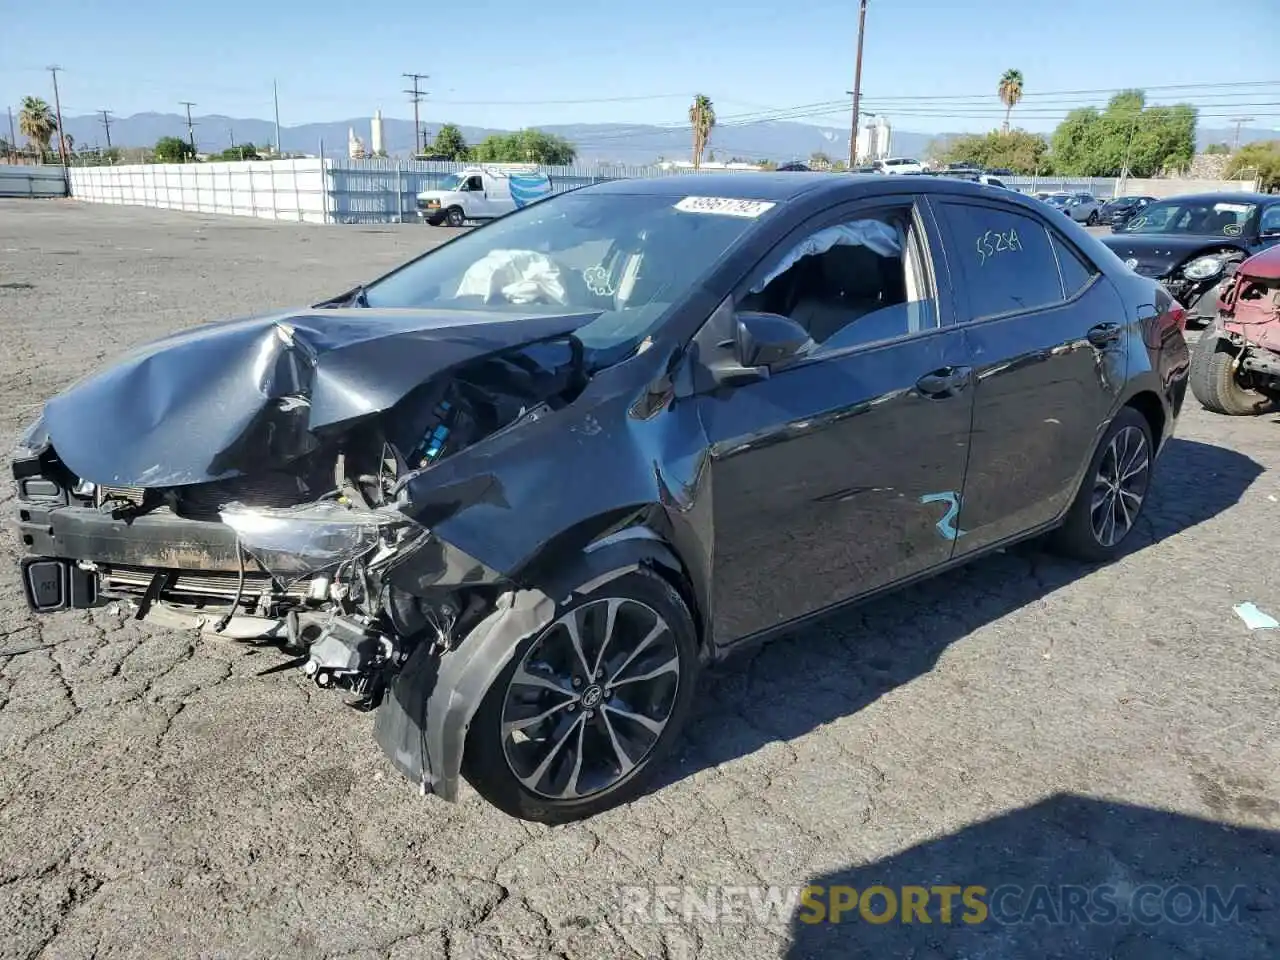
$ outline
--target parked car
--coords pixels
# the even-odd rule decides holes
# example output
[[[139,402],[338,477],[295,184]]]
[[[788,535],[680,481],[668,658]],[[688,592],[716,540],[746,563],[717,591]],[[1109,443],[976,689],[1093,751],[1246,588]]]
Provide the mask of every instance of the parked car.
[[[1280,195],[1237,192],[1225,192],[1182,196],[1154,202],[1102,240],[1137,273],[1159,280],[1187,310],[1187,326],[1194,328],[1204,327],[1215,319],[1222,285],[1245,258],[1280,242]]]
[[[1146,196],[1125,196],[1106,201],[1099,212],[1099,221],[1115,229],[1143,210],[1149,204],[1155,202],[1155,198]]]
[[[923,163],[917,159],[902,157],[877,160],[877,165],[883,173],[894,175],[905,174],[921,174],[925,168]]]
[[[1073,193],[1062,210],[1077,222],[1084,223],[1089,226],[1094,226],[1099,222],[1101,206],[1103,202],[1087,192]]]
[[[51,398],[20,440],[13,463],[26,601],[39,613],[119,601],[140,621],[243,638],[275,638],[320,687],[350,690],[359,709],[376,709],[375,737],[396,768],[425,791],[453,801],[464,775],[484,798],[514,816],[553,823],[582,818],[637,795],[680,738],[704,665],[826,612],[1044,533],[1057,550],[1087,561],[1106,561],[1127,547],[1184,395],[1188,357],[1174,302],[1160,285],[1131,271],[1081,227],[1016,194],[951,180],[747,173],[614,181],[555,196],[457,237],[375,280],[311,307],[192,327],[136,349]]]
[[[1216,323],[1197,340],[1191,359],[1190,382],[1193,393],[1202,406],[1211,411],[1231,415],[1254,414],[1273,409],[1280,400],[1280,246],[1275,246],[1242,262],[1223,288]]]
[[[534,168],[517,171],[491,167],[474,167],[446,176],[439,187],[421,192],[417,195],[418,214],[427,223],[434,225],[446,224],[458,228],[468,221],[486,220],[502,216],[520,207],[549,195],[552,189],[549,179]]]
[[[803,162],[795,161],[781,165],[777,169],[778,172],[810,172],[811,168]]]

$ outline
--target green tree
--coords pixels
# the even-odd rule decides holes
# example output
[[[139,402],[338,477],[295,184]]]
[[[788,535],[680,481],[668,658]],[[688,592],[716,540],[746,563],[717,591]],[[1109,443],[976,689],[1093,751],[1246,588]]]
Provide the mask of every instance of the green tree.
[[[472,149],[470,158],[482,162],[529,162],[547,165],[567,165],[572,163],[576,155],[576,150],[570,142],[559,136],[532,129],[528,129],[506,134],[493,134]]]
[[[1189,105],[1146,107],[1143,90],[1128,90],[1114,95],[1103,112],[1091,107],[1073,109],[1054,131],[1051,141],[1053,163],[1056,171],[1065,175],[1102,177],[1119,175],[1127,168],[1132,175],[1143,177],[1153,176],[1167,169],[1182,170],[1189,166],[1195,150],[1196,109]]]
[[[700,167],[703,154],[707,147],[711,133],[716,123],[716,117],[713,103],[706,95],[696,94],[689,108],[689,118],[693,140],[693,162],[695,170]]]
[[[1015,174],[1028,175],[1048,173],[1048,143],[1043,136],[1020,130],[1005,132],[993,131],[987,134],[958,135],[930,145],[935,149],[935,160],[944,163],[967,163],[979,167],[1012,170]]]
[[[43,99],[27,96],[21,102],[19,117],[19,130],[37,148],[41,163],[49,150],[49,146],[57,127],[56,120],[50,107]]]
[[[1226,168],[1225,176],[1229,178],[1242,178],[1253,177],[1260,181],[1261,189],[1269,191],[1280,188],[1280,140],[1254,142],[1241,147],[1232,157]]]
[[[1213,143],[1206,146],[1204,153],[1208,155],[1228,155],[1231,151],[1228,145],[1224,143]]]
[[[459,127],[454,124],[444,124],[440,129],[435,137],[430,152],[438,156],[443,156],[453,161],[466,161],[470,155],[470,149]]]
[[[194,153],[188,141],[178,137],[168,136],[159,139],[156,143],[154,150],[156,162],[175,163],[185,162],[190,159],[194,159]]]
[[[245,143],[224,150],[208,159],[212,161],[231,162],[237,162],[243,160],[257,160],[261,159],[258,149],[253,143]]]
[[[829,170],[832,166],[832,159],[822,151],[814,151],[809,158],[808,164],[812,170]]]
[[[1006,109],[1006,114],[1002,129],[1005,133],[1009,131],[1009,122],[1011,110],[1023,98],[1023,77],[1020,71],[1016,69],[1009,69],[1001,76],[998,87],[998,94]]]

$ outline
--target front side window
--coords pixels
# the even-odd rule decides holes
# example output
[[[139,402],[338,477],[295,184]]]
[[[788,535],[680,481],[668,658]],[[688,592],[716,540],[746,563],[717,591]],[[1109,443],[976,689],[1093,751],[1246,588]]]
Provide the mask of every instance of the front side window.
[[[1034,218],[1000,207],[946,202],[941,204],[948,238],[949,262],[960,274],[960,278],[967,291],[972,319],[1045,307],[1064,301],[1063,288],[1056,259],[1045,226]]]
[[[936,309],[925,288],[924,276],[913,234],[915,230],[910,208],[862,213],[786,244],[736,305],[739,310],[767,312],[786,316],[801,325],[820,346],[835,350],[887,340],[936,326]]]
[[[633,346],[654,330],[669,308],[689,291],[761,219],[770,215],[775,204],[740,200],[730,213],[724,208],[735,201],[689,202],[698,198],[598,193],[567,193],[518,210],[481,229],[459,237],[366,286],[364,299],[370,307],[451,309],[519,315],[598,312],[600,316],[576,332],[588,350],[612,351]]]
[[[465,190],[476,192],[482,192],[484,188],[482,178],[479,176],[473,176],[467,179]]]

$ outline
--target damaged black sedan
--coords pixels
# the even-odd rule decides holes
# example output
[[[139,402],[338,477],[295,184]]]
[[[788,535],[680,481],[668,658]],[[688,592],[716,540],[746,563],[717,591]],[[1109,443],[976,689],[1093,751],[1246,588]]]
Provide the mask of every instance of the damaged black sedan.
[[[13,455],[24,587],[36,612],[119,603],[137,618],[242,640],[278,642],[316,684],[345,691],[352,707],[376,710],[376,738],[394,765],[425,791],[454,800],[463,776],[489,801],[515,816],[557,823],[590,815],[634,796],[677,742],[704,665],[816,615],[1039,534],[1088,561],[1112,559],[1128,542],[1185,393],[1187,354],[1172,299],[1157,283],[1134,274],[1084,230],[1003,189],[938,179],[751,174],[614,182],[547,199],[457,238],[375,281],[308,309],[194,327],[141,347],[50,400]]]

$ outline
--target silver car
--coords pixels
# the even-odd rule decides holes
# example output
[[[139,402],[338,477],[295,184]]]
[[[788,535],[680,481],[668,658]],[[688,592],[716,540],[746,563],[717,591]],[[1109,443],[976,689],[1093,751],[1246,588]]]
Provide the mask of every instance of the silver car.
[[[1104,201],[1097,198],[1087,193],[1077,193],[1071,195],[1060,208],[1074,220],[1092,226],[1100,222],[1100,212]]]

